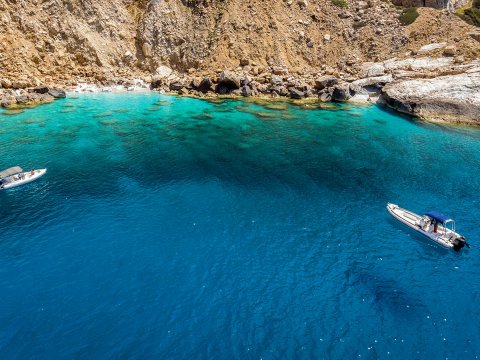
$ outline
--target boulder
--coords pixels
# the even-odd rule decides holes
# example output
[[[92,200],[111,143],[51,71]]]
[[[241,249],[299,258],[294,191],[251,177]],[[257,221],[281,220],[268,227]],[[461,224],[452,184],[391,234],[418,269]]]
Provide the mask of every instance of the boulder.
[[[444,49],[444,52],[443,52],[445,56],[454,56],[456,54],[457,50],[456,46],[452,45],[448,46],[447,45]]]
[[[302,8],[306,8],[308,5],[308,4],[307,0],[298,0],[297,2],[300,7]]]
[[[358,1],[357,4],[357,9],[366,9],[370,7],[369,3],[365,1]]]
[[[161,77],[157,75],[153,76],[151,81],[150,88],[153,89],[157,89],[161,87],[165,84],[165,82],[162,77]]]
[[[423,118],[432,121],[441,121],[461,123],[471,123],[476,125],[480,125],[480,67],[477,67],[460,74],[443,76],[433,78],[429,78],[395,81],[385,86],[382,91],[382,96],[387,104],[398,111]]]
[[[9,89],[12,88],[12,82],[10,80],[6,79],[1,79],[0,82],[1,86],[5,89]]]
[[[289,91],[285,86],[281,85],[271,86],[270,91],[272,93],[274,93],[280,96],[287,96],[289,95]]]
[[[252,95],[252,91],[248,85],[246,85],[241,88],[241,92],[243,96],[247,97]]]
[[[320,101],[326,102],[331,101],[332,97],[331,99],[331,93],[330,95],[327,91],[326,93],[322,93],[319,97]]]
[[[25,105],[29,103],[31,101],[30,98],[24,95],[18,95],[20,96],[16,96],[16,103],[20,105]]]
[[[441,49],[447,46],[447,43],[443,42],[444,43],[433,43],[426,45],[422,46],[418,51],[419,54],[423,54],[434,51],[435,50]]]
[[[382,64],[378,63],[373,63],[369,62],[371,63],[366,63],[362,64],[360,72],[360,76],[363,78],[370,77],[374,77],[381,76],[385,74],[385,68]]]
[[[0,98],[0,106],[4,108],[9,108],[15,104],[16,104],[16,100],[15,98],[7,97],[2,97],[4,98]]]
[[[276,86],[280,86],[283,85],[283,80],[280,76],[276,75],[272,75],[271,78],[271,84]]]
[[[231,71],[225,70],[220,74],[219,81],[219,85],[225,86],[226,87],[230,90],[237,89],[239,89],[241,85],[241,79],[239,75]]]
[[[169,89],[172,91],[179,91],[184,88],[185,88],[185,84],[184,84],[180,82],[174,82],[169,85]]]
[[[209,77],[204,77],[206,78],[203,78],[198,86],[198,90],[202,92],[202,93],[206,93],[214,90],[213,82],[212,81]]]
[[[49,92],[49,88],[46,86],[38,86],[36,87],[35,87],[30,91],[34,92],[32,93],[45,94]]]
[[[55,99],[64,98],[66,97],[66,94],[64,90],[60,89],[55,89],[55,88],[53,89],[49,89],[48,94],[55,98]]]
[[[187,95],[189,94],[189,90],[187,88],[183,87],[179,90],[178,89],[178,94],[181,95]]]
[[[250,84],[252,80],[249,76],[245,76],[245,77],[241,79],[241,86],[244,86]]]
[[[272,69],[273,74],[278,75],[287,75],[288,73],[288,69],[284,67],[276,66],[275,65]]]
[[[337,84],[338,83],[338,79],[334,76],[326,75],[315,79],[315,89],[320,90],[322,90],[326,88],[331,87]]]
[[[11,88],[16,89],[23,89],[28,88],[30,84],[28,82],[19,80],[21,81],[16,81],[12,83]]]
[[[480,42],[480,31],[476,31],[478,32],[470,32],[469,35],[471,37],[475,40],[479,42]]]
[[[423,57],[419,58],[410,58],[399,60],[394,58],[383,62],[384,69],[390,71],[406,70],[413,71],[435,71],[447,68],[454,63],[454,59],[446,57],[435,58],[431,57]],[[379,76],[378,74],[376,75],[369,75],[372,76]]]
[[[36,94],[37,98],[38,101],[42,103],[47,103],[52,102],[55,98],[49,94],[48,93],[46,94]]]
[[[305,97],[305,93],[304,92],[294,88],[288,88],[290,96],[293,99],[301,99]]]
[[[380,76],[366,78],[353,81],[352,84],[362,87],[374,86],[375,87],[383,87],[384,85],[393,81],[393,76],[390,74],[386,75]]]
[[[332,100],[341,102],[349,100],[351,98],[350,89],[350,85],[347,83],[342,83],[344,84],[339,84],[335,85],[332,95]]]
[[[123,60],[123,61],[127,63],[131,62],[135,60],[135,57],[131,51],[127,51],[124,53]]]
[[[170,68],[166,66],[162,65],[163,66],[159,66],[156,70],[156,76],[160,79],[167,78],[172,74],[173,70]]]

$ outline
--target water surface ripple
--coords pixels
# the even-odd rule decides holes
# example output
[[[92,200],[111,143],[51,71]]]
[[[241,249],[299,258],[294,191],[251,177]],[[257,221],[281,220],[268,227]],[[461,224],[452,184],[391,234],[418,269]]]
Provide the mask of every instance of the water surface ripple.
[[[480,220],[480,131],[445,127],[409,120],[378,107],[298,105],[247,101],[204,101],[151,94],[95,94],[66,99],[12,116],[0,116],[0,166],[48,167],[47,176],[30,185],[0,192],[0,359],[67,359],[118,358],[203,359],[360,358],[473,359],[480,354]],[[458,254],[440,249],[411,233],[391,219],[385,209],[386,202],[394,202],[418,212],[437,208],[457,219],[457,228],[472,242],[473,249]]]

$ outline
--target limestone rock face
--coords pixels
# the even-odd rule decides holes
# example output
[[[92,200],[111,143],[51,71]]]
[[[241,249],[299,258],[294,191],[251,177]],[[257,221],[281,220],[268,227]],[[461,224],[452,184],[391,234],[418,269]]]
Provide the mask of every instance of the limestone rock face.
[[[398,81],[387,84],[383,89],[383,96],[388,105],[401,112],[418,116],[431,121],[440,121],[472,123],[480,126],[480,66],[469,70],[462,74],[442,76],[431,79],[418,79]]]
[[[163,87],[169,78],[175,74],[199,72],[198,77],[212,76],[218,68],[260,75],[264,69],[284,78],[309,71],[316,77],[333,74],[338,78],[341,73],[354,74],[359,71],[358,64],[368,61],[380,61],[393,57],[403,58],[406,52],[438,40],[439,33],[449,45],[455,44],[458,50],[455,55],[465,55],[468,61],[475,55],[474,48],[478,46],[474,29],[459,18],[423,9],[416,23],[420,29],[407,29],[399,23],[397,10],[381,0],[345,0],[348,6],[344,8],[332,5],[332,1],[316,0],[298,1],[258,0],[252,1],[232,0],[55,0],[0,0],[0,82],[3,88],[58,84],[71,85],[76,81],[106,85],[115,79],[152,76],[156,85]],[[432,6],[445,6],[445,2],[455,5],[464,0],[433,0]],[[318,70],[324,65],[335,70],[329,74]]]
[[[454,10],[466,4],[469,0],[392,0],[393,5],[408,7],[423,7],[442,8]]]

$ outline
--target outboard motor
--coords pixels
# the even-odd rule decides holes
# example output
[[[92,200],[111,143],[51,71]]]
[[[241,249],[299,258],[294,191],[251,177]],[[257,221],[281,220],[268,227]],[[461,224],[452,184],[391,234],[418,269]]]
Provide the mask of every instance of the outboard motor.
[[[460,251],[466,244],[466,240],[462,235],[461,237],[457,237],[453,242],[453,249],[456,251]]]

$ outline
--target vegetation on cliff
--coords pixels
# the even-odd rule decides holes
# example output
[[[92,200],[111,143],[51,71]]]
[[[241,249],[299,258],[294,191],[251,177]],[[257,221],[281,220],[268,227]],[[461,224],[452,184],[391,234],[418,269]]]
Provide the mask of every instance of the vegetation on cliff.
[[[411,24],[418,18],[419,14],[416,7],[413,7],[403,10],[399,18],[400,22],[404,25],[409,25]]]
[[[480,0],[473,0],[472,4],[470,8],[464,10],[462,18],[463,18],[468,22],[472,24],[480,27]]]

